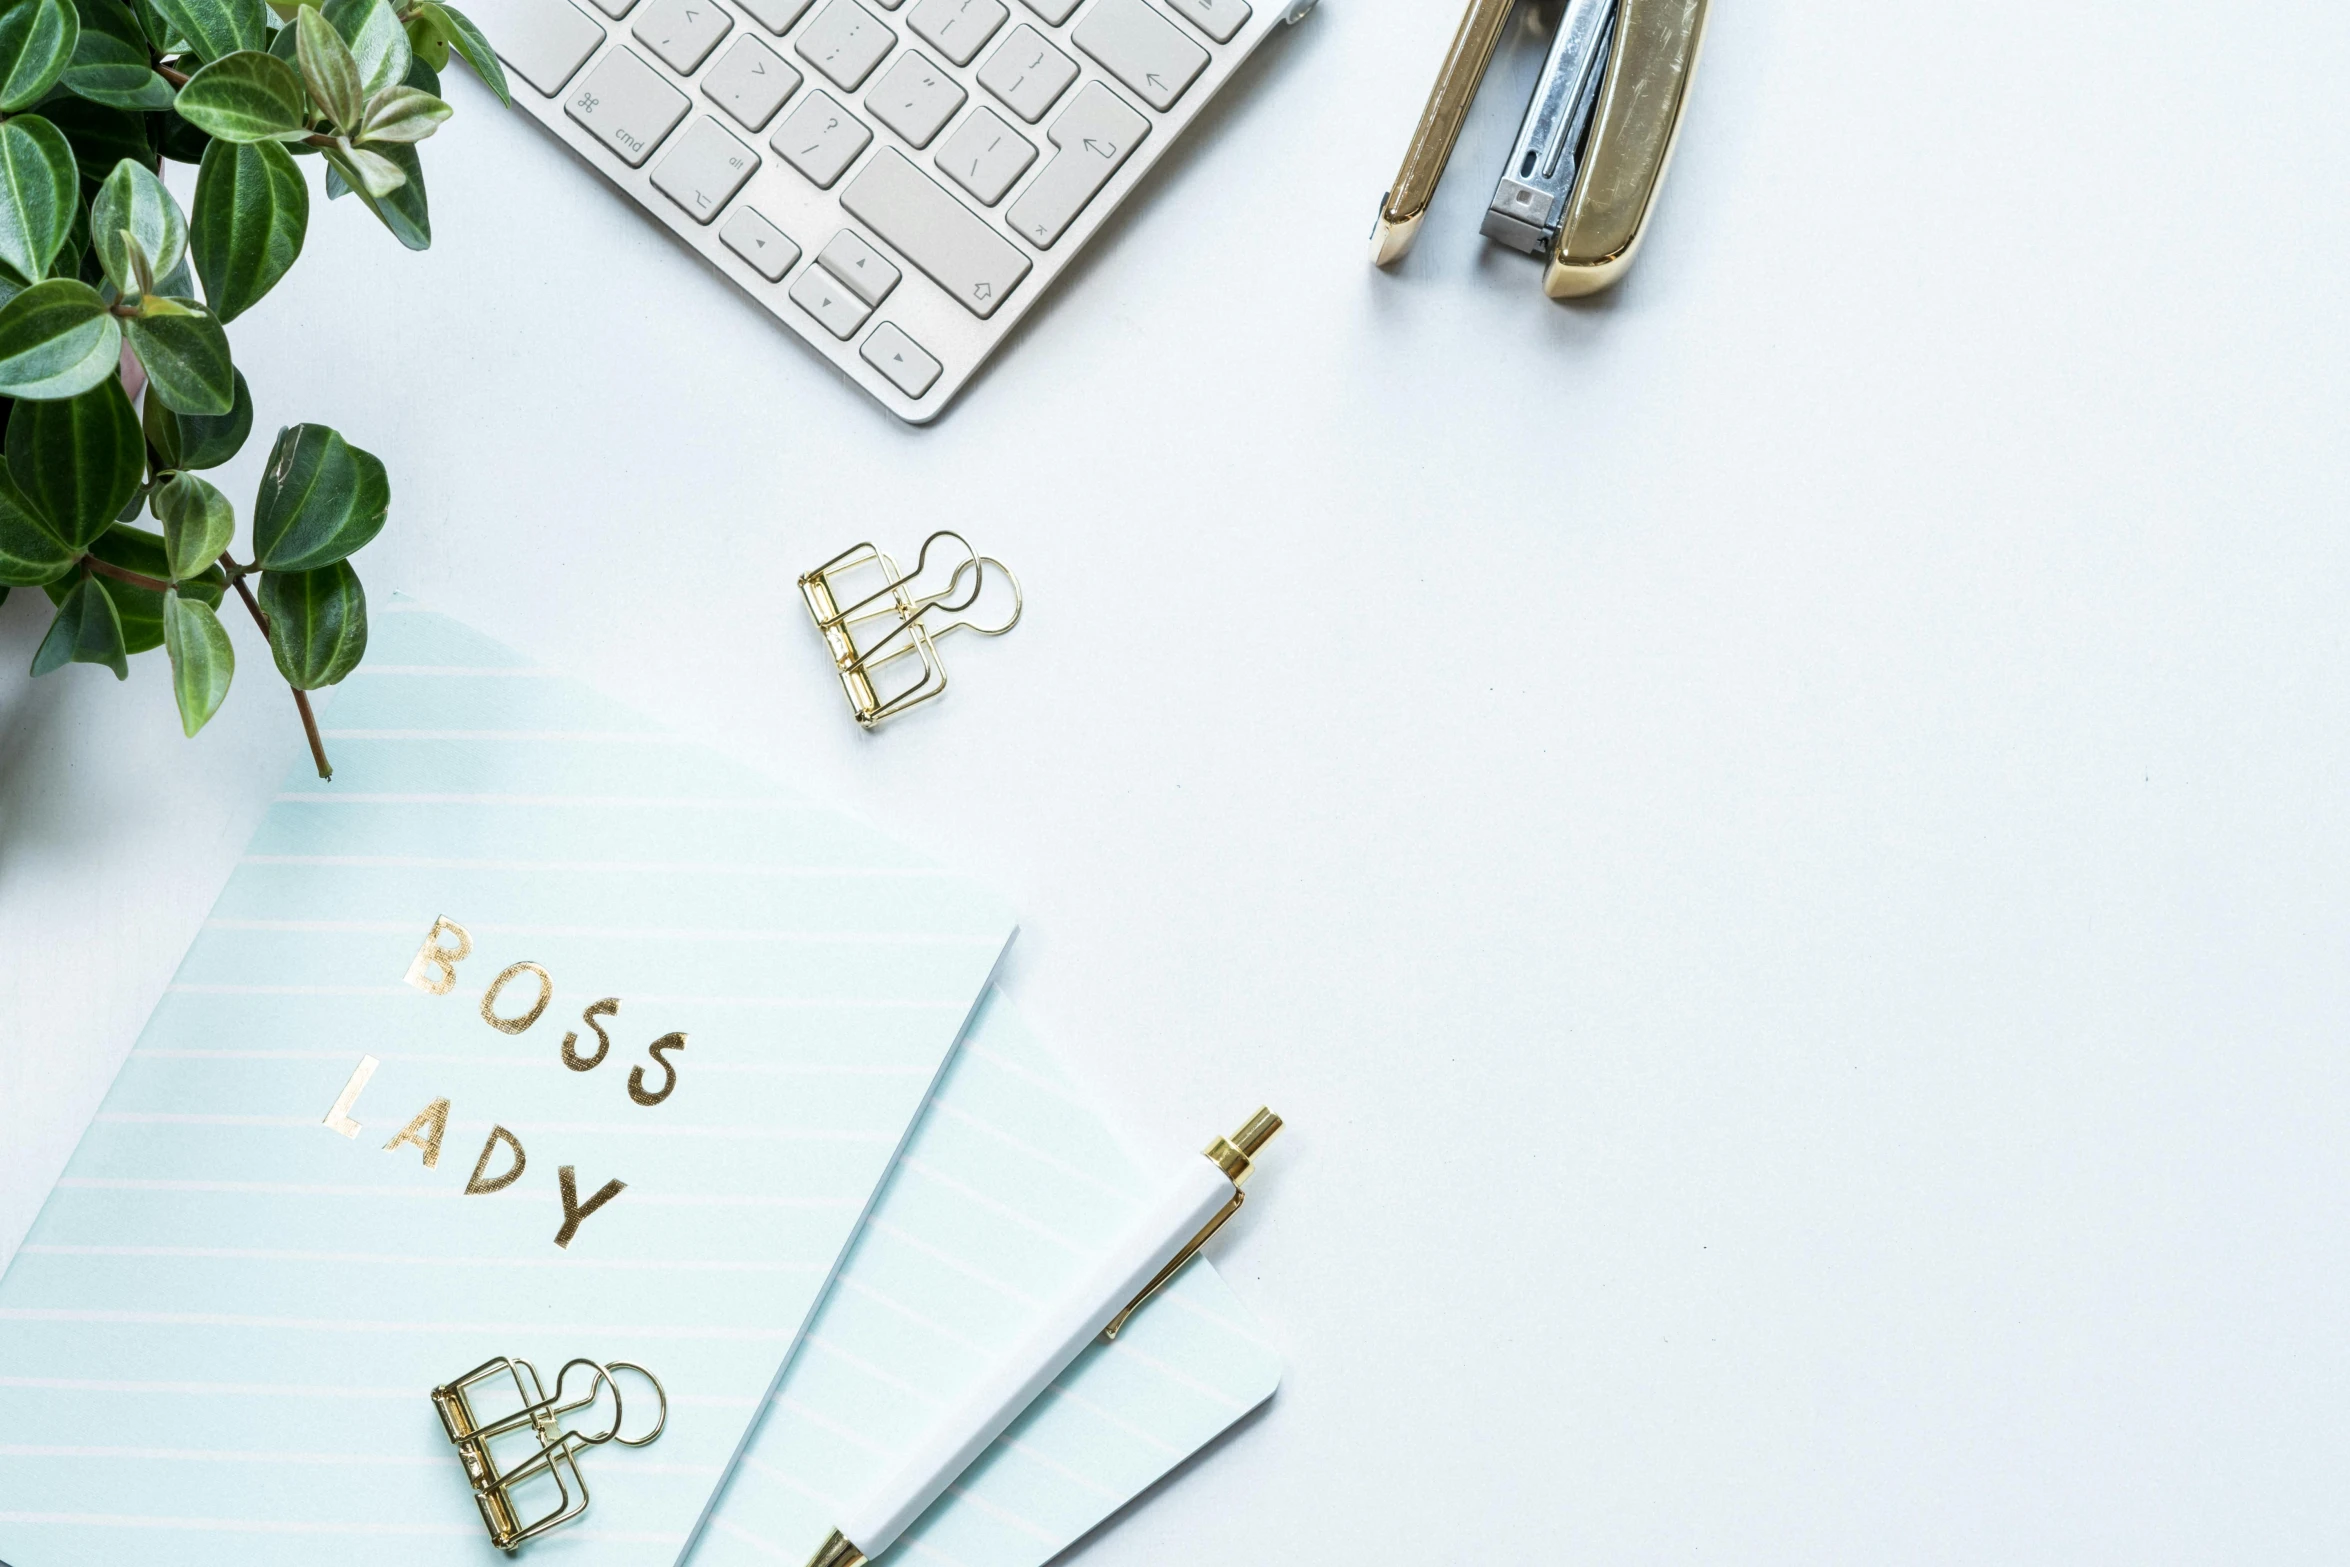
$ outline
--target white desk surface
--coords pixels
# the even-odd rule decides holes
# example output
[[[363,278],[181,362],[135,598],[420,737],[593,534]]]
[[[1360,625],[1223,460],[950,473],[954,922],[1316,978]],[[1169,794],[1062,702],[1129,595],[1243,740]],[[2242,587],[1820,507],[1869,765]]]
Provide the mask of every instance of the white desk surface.
[[[2305,0],[2229,11],[2147,0],[1930,10],[1865,0],[1721,5],[1650,251],[1614,297],[1561,307],[1474,229],[1536,56],[1512,44],[1410,264],[1376,275],[1364,239],[1457,8],[1331,0],[1262,59],[941,426],[900,428],[613,198],[546,135],[461,84],[456,121],[427,148],[437,246],[409,256],[352,205],[319,203],[293,279],[235,330],[264,426],[226,484],[244,511],[269,426],[323,418],[391,464],[396,512],[358,567],[582,672],[1002,886],[1025,916],[1008,988],[1144,1146],[1183,1151],[1267,1099],[1293,1120],[1220,1260],[1289,1356],[1271,1409],[1076,1553],[1084,1563],[2339,1561],[2350,1546],[2340,1475],[2350,1418],[2345,780],[2350,760],[2345,13]],[[232,620],[244,671],[220,721],[182,742],[158,653],[123,688],[90,667],[27,684],[42,606],[19,594],[0,622],[0,1248],[19,1240],[299,742],[259,638]],[[946,700],[870,738],[851,725],[791,585],[797,572],[861,537],[906,547],[952,523],[1023,574],[1029,619],[1005,640],[954,646]]]

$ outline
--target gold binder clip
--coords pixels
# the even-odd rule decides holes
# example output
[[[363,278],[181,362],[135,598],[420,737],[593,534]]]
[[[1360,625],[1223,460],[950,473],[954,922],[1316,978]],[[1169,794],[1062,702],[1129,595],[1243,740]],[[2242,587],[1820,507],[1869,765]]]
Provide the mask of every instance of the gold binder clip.
[[[1544,289],[1553,298],[1595,293],[1622,278],[1644,237],[1675,143],[1707,20],[1708,0],[1559,0],[1559,23],[1543,70],[1481,227],[1487,238],[1545,258]],[[1414,242],[1515,0],[1470,0],[1394,184],[1384,198],[1372,238],[1373,263],[1384,267],[1402,259]]]
[[[531,1362],[498,1356],[431,1393],[449,1441],[457,1448],[493,1546],[511,1555],[525,1541],[578,1517],[589,1505],[589,1493],[576,1461],[581,1449],[613,1441],[632,1448],[648,1445],[662,1434],[668,1413],[665,1389],[648,1371],[631,1363],[572,1359],[560,1369],[555,1396],[548,1396]],[[652,1430],[638,1438],[621,1437],[622,1399],[614,1371],[631,1370],[652,1386],[661,1406]],[[613,1405],[611,1426],[598,1436],[559,1426],[559,1417],[594,1405],[608,1388]],[[572,1371],[584,1366],[595,1374],[585,1395],[564,1403],[563,1390]],[[517,1495],[522,1491],[544,1492],[549,1485],[555,1493],[543,1509]],[[508,1382],[517,1407],[484,1418],[482,1399],[492,1410],[505,1403]]]
[[[800,590],[831,654],[857,722],[866,729],[944,692],[947,679],[935,642],[954,630],[969,629],[990,638],[1010,631],[1019,621],[1024,606],[1018,580],[999,560],[980,556],[959,533],[942,529],[925,539],[913,573],[902,574],[894,559],[869,542],[858,544],[798,578]],[[992,568],[1011,587],[1011,615],[1000,625],[986,626],[964,618],[934,623],[930,616],[963,614],[977,603]],[[926,594],[915,591],[928,569],[929,554],[941,540],[951,540],[963,553],[939,591]],[[875,675],[908,656],[919,660],[920,677],[882,694],[889,683]],[[877,579],[880,585],[847,602],[843,579],[862,573],[858,588]]]

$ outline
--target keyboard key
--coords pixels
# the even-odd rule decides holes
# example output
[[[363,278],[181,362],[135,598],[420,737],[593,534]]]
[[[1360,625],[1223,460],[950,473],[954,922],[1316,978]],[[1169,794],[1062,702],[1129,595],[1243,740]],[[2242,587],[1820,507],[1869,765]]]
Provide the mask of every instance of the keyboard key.
[[[1166,0],[1169,7],[1218,43],[1229,42],[1253,12],[1246,0]]]
[[[740,0],[743,9],[773,34],[780,36],[788,31],[806,11],[812,0]]]
[[[846,91],[857,88],[895,45],[897,35],[853,0],[831,0],[796,40],[796,50]]]
[[[597,8],[615,20],[622,19],[635,4],[637,0],[594,0]]]
[[[733,26],[733,17],[711,0],[654,0],[639,15],[633,29],[634,36],[680,74],[691,75]]]
[[[758,132],[804,80],[799,72],[752,35],[747,34],[739,38],[703,80],[703,92],[749,131]]]
[[[883,322],[860,347],[860,356],[878,369],[909,398],[920,398],[936,380],[942,369],[941,363],[925,351],[893,323]]]
[[[993,207],[1036,158],[1036,149],[984,105],[969,116],[943,146],[935,158],[938,166],[984,205]]]
[[[908,16],[908,26],[958,66],[966,66],[1008,17],[1007,7],[998,0],[919,0]]]
[[[1077,64],[1029,26],[1022,23],[990,57],[977,76],[981,85],[1030,124],[1036,123],[1078,75]]]
[[[497,53],[511,69],[545,97],[555,96],[606,37],[604,28],[568,0],[505,0],[488,14],[498,33]]]
[[[871,314],[871,307],[858,300],[850,290],[821,267],[813,265],[802,272],[789,289],[789,297],[810,313],[836,337],[844,340],[853,334]]]
[[[852,230],[842,229],[819,255],[817,261],[869,305],[879,305],[901,278],[901,271]]]
[[[1076,8],[1080,0],[1022,0],[1027,8],[1052,25],[1062,25]]]
[[[975,315],[986,319],[1031,269],[1031,261],[893,148],[884,148],[844,190],[841,203]]]
[[[1006,221],[1012,229],[1042,248],[1050,248],[1150,131],[1149,120],[1098,82],[1089,82],[1047,131],[1056,155],[1007,212]]]
[[[1209,53],[1141,0],[1098,0],[1072,34],[1073,41],[1157,110],[1167,111],[1208,63]]]
[[[652,174],[652,183],[702,224],[710,223],[759,165],[759,157],[725,130],[714,117],[702,116],[673,146]]]
[[[871,130],[825,93],[817,89],[784,120],[769,141],[773,149],[820,188],[829,189],[872,139]]]
[[[566,102],[566,113],[609,145],[629,167],[639,167],[685,115],[691,101],[632,51],[622,46],[611,50]]]
[[[966,91],[918,51],[909,50],[900,56],[868,94],[864,105],[883,123],[900,134],[916,148],[924,148],[965,101]]]
[[[721,240],[770,282],[779,281],[800,256],[800,248],[755,209],[747,205],[735,211],[721,231]]]

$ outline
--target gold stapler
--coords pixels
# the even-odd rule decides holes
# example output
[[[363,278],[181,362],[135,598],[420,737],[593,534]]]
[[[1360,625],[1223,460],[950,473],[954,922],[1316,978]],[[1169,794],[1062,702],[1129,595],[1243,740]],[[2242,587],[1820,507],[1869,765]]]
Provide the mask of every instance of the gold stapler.
[[[1488,239],[1546,258],[1544,291],[1561,298],[1595,293],[1621,279],[1642,241],[1674,146],[1706,22],[1709,0],[1557,0],[1558,24],[1537,86],[1481,227]],[[1516,0],[1470,0],[1394,183],[1384,197],[1371,241],[1374,265],[1391,265],[1409,252]]]

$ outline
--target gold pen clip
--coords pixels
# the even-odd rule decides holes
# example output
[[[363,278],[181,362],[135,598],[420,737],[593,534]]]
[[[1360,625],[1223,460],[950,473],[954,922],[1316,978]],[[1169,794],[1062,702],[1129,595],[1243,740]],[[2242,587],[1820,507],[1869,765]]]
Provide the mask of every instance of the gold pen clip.
[[[1234,1190],[1228,1201],[1103,1329],[1102,1339],[1113,1341],[1127,1320],[1154,1293],[1170,1281],[1201,1248],[1241,1207],[1246,1197],[1242,1187],[1252,1170],[1254,1157],[1284,1125],[1278,1115],[1262,1106],[1233,1136],[1215,1138],[1202,1152],[1231,1180]]]
[[[1545,257],[1544,289],[1552,298],[1589,294],[1610,286],[1626,272],[1644,236],[1677,136],[1708,13],[1709,0],[1560,0],[1558,31],[1481,228],[1494,241]],[[1384,198],[1371,242],[1374,265],[1389,266],[1409,252],[1512,10],[1512,0],[1470,0],[1393,186]]]

